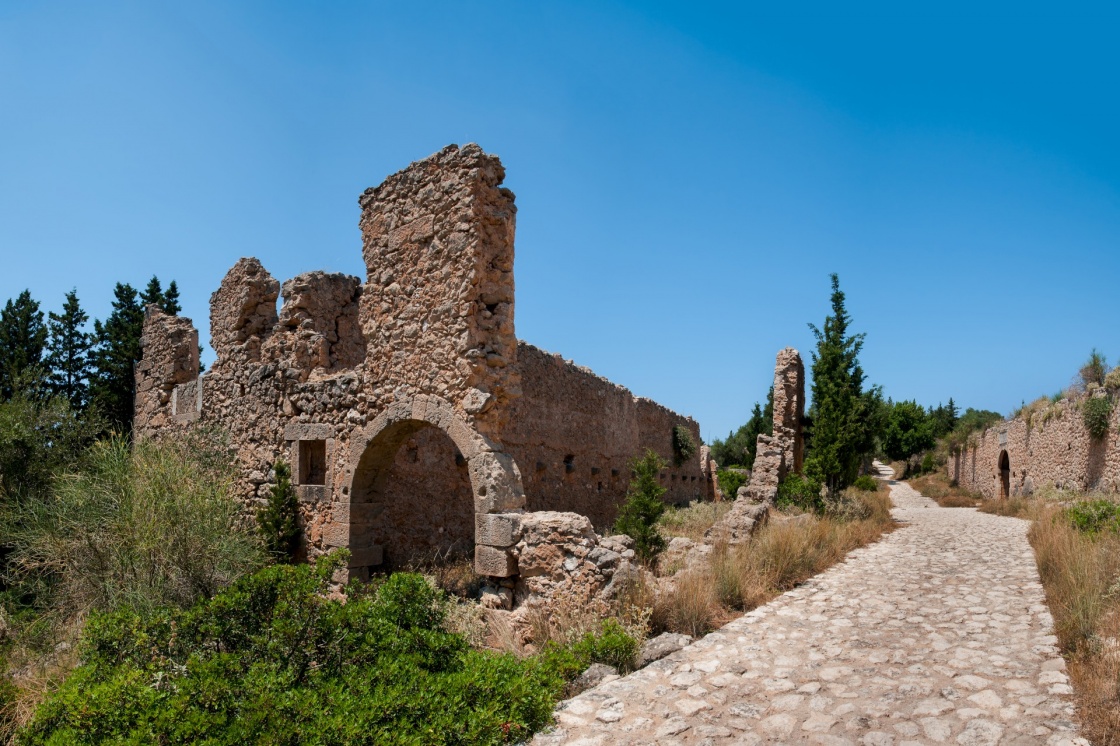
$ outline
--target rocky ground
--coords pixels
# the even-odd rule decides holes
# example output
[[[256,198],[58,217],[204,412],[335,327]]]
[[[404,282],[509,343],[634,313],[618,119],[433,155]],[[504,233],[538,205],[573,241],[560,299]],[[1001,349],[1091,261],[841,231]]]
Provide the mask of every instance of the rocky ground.
[[[904,525],[876,544],[853,552],[845,562],[689,646],[629,676],[608,681],[559,705],[554,728],[534,738],[539,746],[804,743],[827,744],[1088,744],[1077,735],[1069,684],[1027,537],[1027,522],[958,508],[941,508],[903,483],[892,483],[893,514]]]

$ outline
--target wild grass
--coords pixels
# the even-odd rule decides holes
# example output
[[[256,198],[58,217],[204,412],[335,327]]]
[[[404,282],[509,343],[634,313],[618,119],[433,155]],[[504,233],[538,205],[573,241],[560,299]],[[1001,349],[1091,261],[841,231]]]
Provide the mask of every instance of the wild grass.
[[[211,433],[198,431],[171,442],[108,440],[93,444],[77,472],[57,476],[48,495],[15,501],[4,507],[2,539],[10,551],[6,568],[4,604],[8,618],[3,663],[7,677],[2,683],[0,729],[10,732],[27,721],[35,707],[64,680],[77,661],[77,641],[89,613],[126,609],[142,615],[167,607],[184,608],[205,599],[265,564],[262,542],[230,493],[233,485],[229,455]]]
[[[1116,498],[1094,495],[1090,496],[1044,490],[1037,497],[986,501],[981,508],[983,512],[1032,520],[1028,536],[1035,553],[1036,561],[1061,648],[1068,662],[1069,674],[1076,693],[1082,734],[1097,746],[1120,746],[1120,567],[1120,534],[1112,530],[1086,531],[1076,528],[1073,520],[1078,504]]]
[[[651,624],[654,632],[671,631],[698,636],[729,620],[738,612],[748,611],[789,590],[841,560],[852,550],[876,540],[893,525],[888,491],[885,487],[875,492],[852,490],[844,492],[843,501],[857,503],[859,507],[840,511],[847,516],[860,515],[854,518],[802,514],[797,516],[777,515],[748,542],[733,547],[722,545],[715,547],[706,566],[683,571],[673,578],[671,587],[659,595],[653,609]]]
[[[979,495],[952,483],[947,474],[938,471],[908,481],[912,487],[923,495],[937,501],[941,507],[976,507],[981,503],[983,498]]]
[[[725,516],[733,504],[733,501],[710,502],[696,501],[684,508],[668,507],[658,521],[658,527],[663,534],[669,537],[684,537],[698,542],[703,540],[705,531]]]

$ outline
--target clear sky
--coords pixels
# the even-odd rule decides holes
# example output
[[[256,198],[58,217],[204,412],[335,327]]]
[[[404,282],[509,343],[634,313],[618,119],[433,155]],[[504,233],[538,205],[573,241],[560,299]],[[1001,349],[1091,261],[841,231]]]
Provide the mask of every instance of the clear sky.
[[[517,335],[699,420],[706,439],[726,435],[766,393],[777,349],[792,344],[807,356],[813,341],[806,322],[820,323],[828,310],[829,272],[839,272],[856,330],[867,332],[864,369],[890,396],[1004,411],[1067,385],[1092,346],[1120,358],[1117,288],[1120,277],[1120,6],[1114,3],[926,3],[480,2],[72,2],[0,0],[0,302],[26,288],[50,310],[74,287],[91,315],[105,317],[116,280],[142,286],[152,274],[180,283],[184,308],[208,342],[208,298],[238,257],[256,255],[279,280],[316,268],[363,275],[356,198],[365,187],[450,143],[476,142],[502,158],[517,204]]]

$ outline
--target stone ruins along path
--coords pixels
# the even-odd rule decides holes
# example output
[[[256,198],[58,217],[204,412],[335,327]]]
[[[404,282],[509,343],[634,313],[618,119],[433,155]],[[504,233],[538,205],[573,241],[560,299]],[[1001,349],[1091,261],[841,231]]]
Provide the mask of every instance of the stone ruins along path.
[[[601,684],[558,706],[555,726],[532,741],[541,746],[804,743],[837,744],[1088,744],[1077,735],[1070,688],[1027,537],[1028,522],[960,508],[941,508],[906,485],[892,482],[893,515],[904,524],[875,544],[853,552],[846,561],[680,651],[633,674]]]

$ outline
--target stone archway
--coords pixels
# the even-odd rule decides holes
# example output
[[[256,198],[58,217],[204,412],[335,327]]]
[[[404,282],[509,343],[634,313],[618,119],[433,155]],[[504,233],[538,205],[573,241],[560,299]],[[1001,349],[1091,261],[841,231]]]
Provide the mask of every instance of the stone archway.
[[[516,541],[517,523],[516,515],[525,504],[525,496],[519,471],[513,459],[459,416],[448,402],[437,397],[422,396],[396,402],[364,428],[352,434],[349,464],[348,546],[351,551],[350,572],[361,576],[384,561],[386,547],[377,543],[378,506],[384,507],[394,460],[403,445],[411,438],[433,428],[445,435],[465,463],[473,505],[452,507],[450,512],[462,520],[472,516],[476,571],[483,575],[507,577],[517,574],[516,562],[509,549]],[[418,531],[432,525],[431,516],[421,507],[413,517]],[[463,500],[454,496],[429,495],[430,500]]]
[[[1011,472],[1008,453],[1005,449],[1000,452],[998,464],[1000,484],[1000,499],[1006,499],[1010,497],[1010,480]]]

